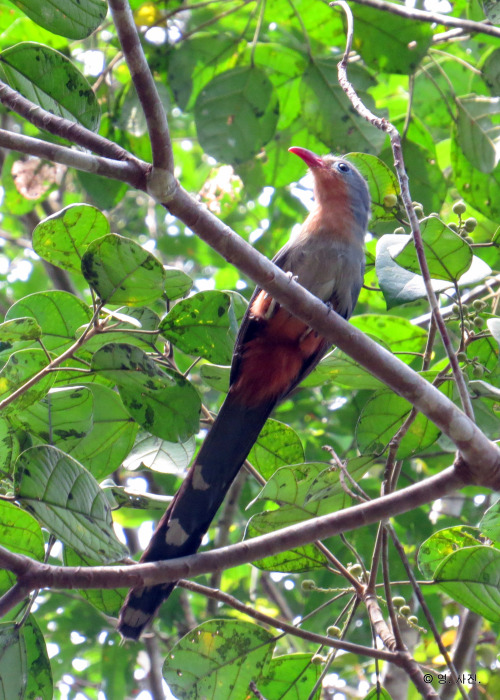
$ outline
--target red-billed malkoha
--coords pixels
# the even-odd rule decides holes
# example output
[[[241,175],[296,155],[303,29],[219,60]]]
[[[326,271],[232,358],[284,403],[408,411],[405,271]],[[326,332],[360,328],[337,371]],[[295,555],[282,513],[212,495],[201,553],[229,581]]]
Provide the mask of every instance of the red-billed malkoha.
[[[257,288],[251,299],[236,341],[230,377],[230,389],[217,417],[183,483],[161,520],[140,562],[148,562],[171,559],[196,552],[228,490],[273,408],[288,395],[317,364],[329,347],[329,343],[275,301],[263,290]],[[297,235],[285,245],[273,260],[277,266],[296,277],[301,284],[346,319],[351,316],[363,282],[364,266],[364,242],[369,216],[370,201],[366,182],[355,167],[343,158],[331,156],[319,157],[307,149],[295,147],[289,150],[304,160],[311,170],[314,181],[314,205]],[[137,639],[162,602],[173,590],[175,583],[131,589],[121,611],[118,627],[123,636]]]

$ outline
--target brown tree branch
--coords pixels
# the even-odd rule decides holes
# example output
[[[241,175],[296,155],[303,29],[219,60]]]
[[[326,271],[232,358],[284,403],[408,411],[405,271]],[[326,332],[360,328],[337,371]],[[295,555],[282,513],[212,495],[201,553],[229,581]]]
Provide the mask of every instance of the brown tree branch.
[[[61,567],[38,562],[0,547],[0,567],[11,571],[18,576],[18,582],[26,591],[41,588],[87,589],[92,588],[139,587],[220,571],[305,545],[317,539],[323,539],[386,519],[408,511],[446,494],[464,485],[453,468],[448,468],[441,473],[418,483],[372,501],[284,528],[278,531],[219,549],[166,561],[125,566],[71,567]],[[0,599],[0,616],[6,612],[5,596]]]
[[[172,148],[166,114],[162,104],[150,69],[142,48],[128,0],[109,0],[109,6],[118,36],[132,79],[135,88],[145,116],[153,155],[153,168],[167,171],[172,175],[174,166]]]
[[[0,102],[13,111],[23,117],[29,122],[41,129],[78,145],[106,158],[122,161],[135,160],[133,156],[123,148],[77,123],[51,113],[27,99],[0,80]]]
[[[147,163],[136,160],[119,160],[96,156],[57,144],[48,142],[35,138],[0,129],[0,146],[22,153],[35,156],[68,166],[86,172],[92,173],[125,182],[138,189],[146,190],[146,175],[150,167]]]

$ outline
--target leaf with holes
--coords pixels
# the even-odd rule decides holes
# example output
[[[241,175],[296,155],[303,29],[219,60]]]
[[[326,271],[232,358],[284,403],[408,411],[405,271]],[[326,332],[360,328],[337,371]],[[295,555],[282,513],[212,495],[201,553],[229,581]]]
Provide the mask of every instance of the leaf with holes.
[[[472,249],[466,241],[453,231],[443,222],[436,217],[428,217],[420,222],[423,244],[430,275],[434,279],[456,281],[471,267],[473,256]],[[400,251],[394,254],[393,258],[399,265],[413,273],[421,274],[420,267],[413,242],[409,241]]]
[[[163,675],[174,695],[187,699],[220,697],[221,689],[225,700],[239,700],[248,696],[248,688],[251,681],[257,682],[271,658],[275,642],[275,636],[263,628],[247,621],[213,620],[204,623],[191,631],[172,647],[163,666]]]
[[[78,552],[85,554],[103,563],[120,560],[127,555],[127,548],[121,544],[114,533],[110,508],[106,498],[93,476],[73,458],[52,446],[45,445],[28,448],[18,457],[14,479],[14,487],[16,498],[53,534]]]

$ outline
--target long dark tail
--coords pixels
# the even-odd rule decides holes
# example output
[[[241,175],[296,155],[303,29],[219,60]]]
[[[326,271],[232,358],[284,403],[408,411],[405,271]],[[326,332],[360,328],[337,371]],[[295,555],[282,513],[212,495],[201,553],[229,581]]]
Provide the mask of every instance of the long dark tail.
[[[249,407],[242,404],[234,392],[230,392],[222,406],[216,419],[182,485],[158,525],[147,548],[141,558],[141,562],[166,560],[192,554],[196,552],[227,492],[276,402],[270,401],[254,407]],[[120,614],[118,628],[124,637],[139,639],[143,629],[155,614],[162,602],[171,594],[176,582],[156,586],[130,589]]]

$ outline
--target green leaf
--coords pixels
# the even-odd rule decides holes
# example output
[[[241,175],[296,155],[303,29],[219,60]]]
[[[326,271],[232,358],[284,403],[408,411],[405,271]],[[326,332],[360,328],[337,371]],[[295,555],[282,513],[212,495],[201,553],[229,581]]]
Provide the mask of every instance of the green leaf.
[[[92,204],[102,210],[110,210],[117,206],[125,196],[128,190],[128,185],[124,182],[113,180],[95,173],[78,170],[76,174],[77,179],[83,188],[85,194],[87,194]]]
[[[30,19],[48,31],[72,39],[82,39],[87,37],[98,28],[106,16],[107,4],[104,0],[91,0],[83,3],[79,0],[59,0],[57,5],[47,2],[42,3],[38,0],[12,0]]]
[[[500,186],[500,164],[491,173],[484,173],[475,168],[466,157],[458,144],[458,140],[455,132],[451,144],[451,159],[454,176],[454,182],[463,199],[488,219],[495,220],[500,217],[500,199],[496,196]]]
[[[0,700],[12,700],[25,697],[28,674],[28,668],[26,648],[22,629],[11,623],[0,623]]]
[[[304,461],[304,450],[299,436],[291,427],[274,419],[268,419],[261,431],[249,454],[248,459],[264,478],[268,479],[279,467],[293,463],[298,463]]]
[[[382,454],[385,450],[394,435],[409,415],[411,408],[411,404],[388,389],[375,394],[364,406],[356,428],[356,438],[359,450],[363,454],[369,453]],[[435,442],[440,435],[440,431],[435,424],[419,413],[403,438],[397,452],[397,458],[402,459],[421,452]]]
[[[122,464],[132,447],[139,427],[130,417],[117,393],[106,386],[95,383],[88,386],[94,398],[93,405],[92,428],[74,447],[71,453],[74,458],[83,464],[91,472],[95,479],[99,480],[110,474]]]
[[[371,689],[368,693],[362,700],[392,700],[392,697],[387,690],[382,687],[378,685]]]
[[[470,163],[478,170],[484,173],[491,173],[498,164],[500,156],[500,124],[492,124],[492,118],[500,116],[500,98],[480,95],[471,95],[464,97],[456,98],[457,114],[457,124],[456,137],[459,146]]]
[[[393,315],[369,314],[363,314],[352,317],[349,321],[360,330],[374,338],[379,339],[395,353],[404,355],[407,352],[424,352],[427,335],[424,330],[414,325],[407,319]]]
[[[107,616],[117,617],[124,601],[127,589],[84,589],[78,590],[81,596],[98,610]],[[74,567],[81,567],[98,566],[101,562],[90,557],[78,553],[66,546],[63,553],[64,565]]]
[[[385,139],[385,135],[357,114],[339,84],[337,74],[337,58],[315,58],[304,72],[300,88],[302,118],[314,135],[333,150],[342,152],[357,151],[374,154],[380,151]],[[349,76],[355,87],[361,100],[370,109],[374,109],[374,101],[366,90],[375,83],[369,73],[362,66],[352,64],[349,69]]]
[[[20,341],[30,341],[37,340],[42,336],[42,331],[35,319],[27,317],[25,318],[17,318],[0,324],[0,332],[1,344],[8,343],[12,343]]]
[[[364,369],[350,357],[337,348],[323,358],[313,371],[301,384],[301,386],[322,386],[327,382],[332,385],[354,389],[380,389],[384,386],[382,382],[371,375],[368,371]]]
[[[257,568],[268,571],[278,571],[284,573],[299,573],[323,568],[327,563],[327,559],[314,545],[310,544],[274,555],[252,562]],[[299,507],[286,505],[280,507],[279,510],[263,512],[252,517],[248,523],[245,533],[245,540],[265,534],[273,533],[280,529],[303,522],[312,516]]]
[[[72,204],[43,220],[35,228],[33,232],[33,248],[40,257],[57,266],[70,271],[81,273],[81,258],[88,246],[92,241],[109,233],[109,223],[105,216],[96,208],[86,204]]]
[[[410,245],[411,236],[404,234],[388,234],[383,236],[377,241],[376,254],[376,269],[377,277],[385,299],[388,309],[426,297],[427,293],[422,275],[407,270],[395,262],[394,258],[405,245]],[[467,286],[476,284],[491,274],[491,269],[483,260],[473,255],[471,266],[458,280],[458,286]],[[431,279],[433,290],[438,293],[450,288],[452,284],[450,281]]]
[[[40,349],[27,349],[13,353],[0,371],[0,400],[5,400],[18,389],[47,366],[48,362],[46,354]],[[47,393],[55,378],[54,374],[48,373],[31,387],[26,390],[1,410],[4,416],[17,412],[25,408],[39,400]]]
[[[119,305],[123,304],[135,307],[145,305],[154,301],[162,295],[165,279],[163,268],[159,261],[154,256],[132,240],[115,234],[109,234],[92,242],[82,257],[82,273],[90,285],[96,292],[104,303]]]
[[[236,164],[245,162],[258,153],[274,134],[279,114],[279,103],[272,83],[263,71],[250,65],[229,70],[216,76],[201,91],[196,101],[194,113],[198,138],[203,149],[219,161]]]
[[[174,694],[186,700],[219,697],[223,690],[224,700],[239,700],[247,696],[250,681],[257,682],[270,660],[275,642],[274,634],[250,622],[227,620],[211,620],[194,629],[181,639],[170,651],[163,668],[163,676]]]
[[[394,220],[394,215],[392,211],[384,207],[384,200],[389,195],[399,196],[400,192],[399,184],[395,175],[391,169],[381,160],[373,155],[362,153],[349,153],[344,157],[357,168],[366,180],[368,184],[372,209],[372,220]]]
[[[479,524],[479,528],[484,535],[494,541],[500,542],[500,502],[498,501],[488,508],[484,514]]]
[[[443,222],[436,217],[429,217],[420,222],[424,250],[431,278],[456,281],[471,267],[473,255],[470,245]],[[420,268],[412,241],[408,241],[402,251],[394,256],[395,261],[401,266],[413,273],[420,274]]]
[[[189,465],[195,450],[195,441],[193,437],[184,442],[175,443],[166,441],[146,433],[141,433],[131,451],[123,462],[123,468],[133,470],[145,467],[161,473],[169,473],[179,475],[183,474]]]
[[[364,61],[375,68],[378,72],[408,74],[414,72],[426,54],[432,42],[433,30],[428,24],[389,13],[385,15],[382,22],[379,9],[355,6],[353,12],[356,29],[354,47],[361,55]]]
[[[92,358],[92,369],[108,379],[116,382],[123,402],[130,415],[148,432],[170,442],[183,441],[198,431],[200,404],[199,396],[193,386],[181,375],[171,370],[160,368],[139,349],[127,344],[109,344],[100,349]]]
[[[480,545],[478,546],[461,548],[447,557],[437,568],[434,575],[434,579],[441,589],[456,601],[476,613],[483,616],[492,622],[500,622],[500,551],[489,547]]]
[[[0,474],[7,475],[11,473],[15,460],[16,460],[20,450],[19,441],[14,428],[7,419],[2,419],[0,422]]]
[[[205,363],[200,366],[200,375],[203,380],[208,386],[217,390],[218,391],[227,393],[229,387],[230,371],[230,367],[226,365],[223,366]]]
[[[1,52],[0,57],[0,76],[14,89],[18,91],[25,97],[51,113],[81,124],[92,131],[97,131],[99,127],[100,115],[99,103],[89,83],[68,58],[51,48],[32,42],[23,42]]]
[[[291,653],[284,656],[277,656],[273,657],[267,668],[265,677],[259,681],[258,688],[264,698],[278,698],[282,700],[300,700],[305,697],[311,700],[319,700],[322,690],[318,689],[314,696],[310,694],[322,671],[322,667],[311,663],[311,655],[306,653]]]
[[[184,296],[189,292],[193,285],[193,281],[191,277],[181,270],[175,267],[168,266],[164,266],[165,276],[165,293],[168,299],[172,301]]]
[[[31,515],[13,504],[5,501],[0,501],[0,541],[4,547],[15,553],[19,553],[43,562],[45,552],[43,535],[39,524]],[[0,569],[0,596],[10,589],[15,582],[16,578],[13,574],[5,569]]]
[[[77,330],[82,326],[87,325],[91,318],[91,311],[85,303],[70,293],[57,290],[50,290],[29,295],[21,299],[10,307],[4,319],[9,320],[29,317],[35,319],[42,330],[44,347],[49,351],[55,353],[61,353],[75,342]],[[23,341],[23,345],[16,345],[16,349],[25,347],[29,344]]]
[[[94,405],[93,395],[90,389],[85,387],[64,387],[50,390],[47,395],[38,403],[33,405],[18,415],[18,419],[25,425],[26,429],[36,435],[44,442],[53,444],[64,451],[71,452],[78,443],[88,434],[92,427],[92,416]]]
[[[479,531],[475,528],[460,525],[455,527],[446,528],[435,533],[421,544],[418,553],[418,565],[424,576],[428,578],[432,578],[436,569],[445,558],[452,553],[466,547],[472,547],[479,544]]]
[[[40,628],[34,615],[30,614],[22,627],[21,635],[25,646],[26,652],[27,666],[29,669],[25,698],[36,698],[42,700],[50,700],[54,697],[53,692],[53,682],[51,666],[44,637]]]
[[[119,541],[114,533],[110,509],[106,498],[91,474],[74,459],[54,447],[46,445],[29,448],[23,452],[17,460],[15,476],[15,494],[23,506],[32,513],[53,534],[78,552],[89,556],[103,563],[121,560],[127,553],[127,549]]]
[[[229,364],[231,360],[238,327],[237,320],[231,301],[231,296],[224,292],[213,290],[199,293],[178,302],[161,322],[159,328],[163,336],[185,353],[196,356],[200,356],[214,363]]]

